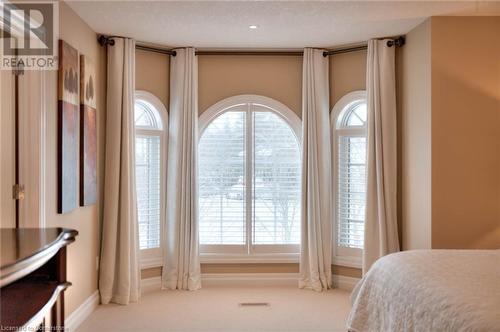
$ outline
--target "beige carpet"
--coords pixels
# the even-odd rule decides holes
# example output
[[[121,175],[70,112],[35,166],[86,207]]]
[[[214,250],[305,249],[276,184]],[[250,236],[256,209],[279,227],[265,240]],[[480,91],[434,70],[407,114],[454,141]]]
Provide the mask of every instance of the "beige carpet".
[[[112,305],[101,306],[79,327],[78,332],[131,331],[276,331],[346,331],[345,321],[350,309],[349,292],[336,289],[320,293],[309,290],[300,290],[292,286],[274,287],[265,287],[209,286],[197,291],[151,291],[143,295],[139,303],[126,306]],[[268,302],[271,306],[263,307],[239,307],[240,302]]]

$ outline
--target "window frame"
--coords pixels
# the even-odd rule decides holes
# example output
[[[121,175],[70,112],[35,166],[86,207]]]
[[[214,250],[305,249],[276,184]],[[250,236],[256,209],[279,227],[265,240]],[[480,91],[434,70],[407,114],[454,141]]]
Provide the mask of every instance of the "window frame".
[[[160,137],[160,224],[160,244],[159,248],[140,249],[140,264],[142,269],[161,266],[162,262],[164,242],[164,227],[166,215],[166,175],[167,159],[168,137],[168,113],[166,108],[161,100],[150,92],[142,90],[136,90],[134,94],[134,115],[135,113],[135,105],[137,101],[141,101],[151,105],[157,113],[156,121],[160,121],[161,129],[148,129],[141,127],[136,127],[134,122],[134,157],[135,155],[135,138],[139,136],[156,136]]]
[[[355,104],[367,102],[367,94],[365,90],[356,90],[348,93],[341,98],[334,106],[331,112],[330,119],[331,130],[332,162],[332,173],[333,209],[334,207],[332,218],[333,218],[332,237],[332,264],[342,266],[357,268],[361,268],[362,264],[362,255],[363,249],[342,247],[338,245],[338,222],[337,218],[338,204],[337,198],[338,186],[338,171],[339,167],[338,154],[338,141],[339,136],[350,136],[367,137],[367,126],[361,126],[345,127],[337,129],[338,122],[342,120],[345,112]]]
[[[276,245],[271,244],[263,245],[253,245],[248,241],[252,235],[252,224],[248,222],[249,214],[251,214],[251,210],[247,209],[246,226],[246,241],[245,245],[208,245],[200,244],[200,259],[202,263],[216,263],[220,262],[229,263],[295,263],[299,261],[300,249],[300,244]],[[245,107],[246,120],[245,125],[245,132],[252,132],[252,123],[248,120],[252,113],[252,105],[257,105],[268,109],[282,118],[291,128],[299,144],[300,153],[302,150],[302,122],[298,115],[285,105],[278,101],[271,98],[259,95],[245,94],[230,97],[222,100],[213,105],[203,112],[199,117],[199,133],[198,142],[201,138],[204,131],[211,122],[219,116],[235,107]],[[245,164],[245,170],[254,170],[250,165],[250,169],[247,163],[251,164],[252,157],[252,153],[247,153]],[[252,181],[250,181],[253,172],[247,172],[247,182],[251,185],[247,190],[252,191]],[[245,141],[247,151],[253,152],[252,142]],[[247,203],[252,200],[251,196],[246,198],[246,207],[252,206]]]

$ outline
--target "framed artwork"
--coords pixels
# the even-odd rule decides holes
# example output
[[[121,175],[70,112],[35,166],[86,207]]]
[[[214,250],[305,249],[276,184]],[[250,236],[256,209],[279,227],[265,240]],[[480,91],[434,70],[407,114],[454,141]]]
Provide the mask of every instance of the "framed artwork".
[[[79,74],[78,51],[74,48],[62,40],[59,40],[59,59],[58,82],[58,190],[58,213],[66,213],[71,211],[77,207],[78,140],[78,134],[79,128],[78,124],[79,94]]]
[[[97,195],[97,142],[96,119],[95,75],[95,67],[93,62],[86,55],[81,55],[80,58],[80,148],[80,206],[86,206],[96,203]]]

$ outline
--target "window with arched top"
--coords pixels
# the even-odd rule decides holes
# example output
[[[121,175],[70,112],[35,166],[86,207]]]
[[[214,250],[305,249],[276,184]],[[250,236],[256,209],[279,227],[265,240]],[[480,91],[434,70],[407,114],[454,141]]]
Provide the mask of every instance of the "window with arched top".
[[[168,115],[165,106],[157,97],[146,91],[136,91],[134,108],[135,132],[135,166],[139,238],[139,244],[143,260],[152,260],[161,258],[160,248],[161,244],[160,228],[165,214],[165,178],[167,138],[166,128]]]
[[[336,129],[350,128],[353,129],[355,128],[364,129],[366,125],[367,109],[366,100],[356,100],[345,107],[339,116],[337,120]]]
[[[335,223],[334,240],[334,263],[357,267],[361,266],[361,252],[364,241],[364,230],[366,195],[366,138],[367,104],[365,91],[354,91],[341,98],[334,107],[331,114],[332,130],[333,182],[335,201],[335,208],[334,219]]]
[[[299,117],[284,105],[270,98],[251,95],[243,95],[229,98],[218,103],[203,113],[200,118],[200,134],[198,150],[199,162],[199,224],[200,248],[202,253],[223,253],[244,255],[248,257],[252,255],[282,253],[298,253],[300,242],[300,183],[301,155],[300,137],[301,125]]]
[[[163,126],[160,114],[156,108],[153,104],[145,100],[136,98],[134,112],[135,126],[137,130],[148,130],[146,129],[155,130],[162,130]]]

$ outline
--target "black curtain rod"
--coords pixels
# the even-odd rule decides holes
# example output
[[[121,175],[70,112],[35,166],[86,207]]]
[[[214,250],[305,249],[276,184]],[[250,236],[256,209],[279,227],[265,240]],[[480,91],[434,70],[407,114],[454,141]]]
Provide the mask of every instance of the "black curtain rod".
[[[334,50],[326,51],[323,52],[323,56],[326,57],[332,55],[347,53],[355,52],[365,50],[367,49],[367,45],[363,45],[359,46],[353,47],[338,49]]]
[[[171,50],[140,45],[136,44],[135,48],[139,50],[149,51],[152,52],[169,55],[174,56],[176,56],[176,52],[175,50]],[[105,46],[109,45],[112,46],[116,43],[115,42],[113,38],[124,38],[126,37],[114,36],[110,36],[100,35],[98,38],[98,42],[101,46]]]
[[[204,51],[196,51],[196,55],[261,55],[274,56],[272,55],[281,56],[302,56],[304,51],[281,51],[277,50],[265,51],[237,50],[206,50]],[[367,49],[367,45],[358,46],[338,49],[323,52],[323,56],[328,56],[359,51]],[[174,56],[176,56],[176,52],[177,51],[140,45],[136,45],[136,49]],[[109,45],[113,46],[115,43],[113,38],[120,36],[108,36],[100,35],[97,40],[101,46]],[[395,46],[399,47],[405,45],[405,38],[401,36],[397,38],[387,41],[387,46],[390,47]]]
[[[360,45],[362,46],[358,46],[347,48],[345,48],[328,51],[323,52],[323,56],[326,57],[326,56],[339,54],[365,50],[367,49],[367,45]],[[403,46],[405,43],[405,38],[404,36],[400,36],[400,37],[393,39],[387,41],[387,46],[390,47],[394,46],[399,47]]]
[[[139,45],[137,45],[137,43],[135,48],[138,50],[140,50],[158,53],[167,55],[176,56],[176,51],[174,50],[172,50],[157,48],[147,46]]]
[[[256,55],[269,56],[302,56],[304,51],[294,51],[268,50],[270,51],[263,50],[259,51],[255,50],[256,51],[248,50],[199,50],[201,51],[196,51],[196,55],[248,55],[252,56]]]

